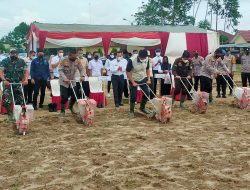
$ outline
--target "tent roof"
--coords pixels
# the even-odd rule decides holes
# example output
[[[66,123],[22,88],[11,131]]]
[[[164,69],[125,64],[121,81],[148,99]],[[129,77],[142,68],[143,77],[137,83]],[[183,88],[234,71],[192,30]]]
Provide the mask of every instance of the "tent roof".
[[[178,32],[203,33],[207,33],[207,30],[196,27],[190,25],[184,26],[173,26],[169,25],[165,26],[158,26],[150,25],[152,26],[134,25],[135,26],[127,25],[98,25],[78,24],[57,24],[41,23],[35,22],[33,23],[40,31],[57,32]]]

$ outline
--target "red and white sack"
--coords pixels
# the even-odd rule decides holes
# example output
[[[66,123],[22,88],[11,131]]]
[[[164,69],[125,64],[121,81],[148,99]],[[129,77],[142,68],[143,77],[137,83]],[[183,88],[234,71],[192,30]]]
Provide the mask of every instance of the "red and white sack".
[[[195,106],[195,111],[199,113],[205,113],[207,109],[209,101],[209,93],[205,92],[194,92],[193,95],[193,102]]]
[[[239,108],[243,109],[248,108],[250,107],[250,88],[245,87],[241,88],[240,87],[236,87],[235,90],[235,96],[236,104]]]
[[[156,115],[156,119],[157,119],[163,123],[165,123],[169,121],[172,115],[172,98],[171,98],[164,96],[161,98],[154,98],[152,101],[155,106],[157,110]]]
[[[81,116],[84,123],[84,124],[88,126],[89,125],[93,124],[96,108],[97,103],[96,102],[96,101],[92,99],[84,100],[83,101],[82,99],[78,101],[78,105]]]

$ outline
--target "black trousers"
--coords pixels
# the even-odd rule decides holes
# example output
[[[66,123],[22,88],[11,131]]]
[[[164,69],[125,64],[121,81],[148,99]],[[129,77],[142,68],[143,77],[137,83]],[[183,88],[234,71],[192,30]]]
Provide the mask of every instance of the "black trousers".
[[[129,96],[129,92],[128,88],[127,79],[124,79],[124,88],[123,89],[124,97],[128,98]],[[123,76],[124,76],[124,75],[123,74]]]
[[[31,103],[33,103],[33,96],[34,86],[31,82],[31,79],[28,79],[28,85],[24,86],[24,93],[25,99],[28,104]]]
[[[159,79],[155,78],[155,74],[158,74],[158,71],[157,70],[153,70],[153,91],[156,95],[157,89],[157,80]]]
[[[33,101],[33,105],[36,106],[37,106],[37,100],[39,93],[40,90],[40,100],[39,105],[43,105],[45,96],[45,92],[47,84],[47,80],[39,79],[34,79],[35,81],[34,90]]]
[[[69,96],[71,99],[70,101],[72,105],[76,102],[76,99],[73,91],[71,87],[69,87],[67,88],[61,85],[60,86],[61,102],[61,104],[66,104],[66,101],[67,103]],[[75,85],[74,89],[76,93],[77,90],[77,87]]]
[[[241,73],[242,85],[243,87],[247,87],[247,80],[248,82],[250,87],[250,73]]]
[[[89,97],[90,92],[89,83],[88,81],[83,81],[82,84],[83,89],[86,96]],[[82,94],[80,84],[79,82],[76,83],[77,91],[77,97],[80,98],[82,97]],[[85,96],[84,98],[86,98]]]
[[[222,95],[226,95],[226,90],[227,82],[226,84],[227,76],[225,75],[222,76],[222,75],[218,75],[216,79],[217,87],[217,94],[220,95],[221,93],[220,93],[222,89],[222,91]],[[224,80],[223,76],[226,78]]]
[[[110,93],[111,85],[112,82],[110,81],[108,81],[107,89],[108,93]]]
[[[171,84],[164,84],[164,81],[166,80],[162,79],[161,80],[161,96],[168,95],[170,95],[171,88]]]
[[[113,90],[115,105],[120,105],[122,102],[122,95],[124,87],[124,75],[119,75],[121,76],[116,75],[112,75],[111,78],[111,79]]]
[[[180,79],[175,79],[175,86],[174,97],[179,94],[182,89],[182,95],[185,96],[188,94],[186,87],[187,89],[189,85],[189,84],[187,80],[189,79],[186,78],[182,78],[182,82],[181,83]],[[184,85],[182,83],[183,81]]]
[[[204,76],[200,76],[201,91],[204,92],[211,93],[212,91],[212,79],[209,78]]]
[[[137,87],[135,87],[131,84],[133,83],[130,83],[130,103],[134,103],[136,102],[137,94]],[[149,90],[147,85],[145,84],[144,85],[140,85],[141,90],[144,92],[143,95],[142,100],[142,102],[147,102],[148,99],[147,98],[144,94],[144,93],[148,96],[149,96]],[[140,81],[134,81],[138,84],[139,84],[146,83],[147,79],[146,78]]]
[[[194,76],[194,87],[195,91],[198,91],[198,88],[200,80],[200,76]]]

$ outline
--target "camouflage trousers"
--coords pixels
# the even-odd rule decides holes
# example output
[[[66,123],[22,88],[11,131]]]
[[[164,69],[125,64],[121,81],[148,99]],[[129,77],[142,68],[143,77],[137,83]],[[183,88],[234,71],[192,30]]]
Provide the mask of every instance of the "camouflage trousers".
[[[12,113],[11,108],[12,102],[13,104],[13,99],[11,91],[11,87],[9,86],[4,86],[2,99],[4,107],[7,109],[8,113]],[[13,91],[15,103],[17,105],[23,105],[24,103],[23,101],[22,88],[19,84],[19,86],[16,85],[13,85]]]

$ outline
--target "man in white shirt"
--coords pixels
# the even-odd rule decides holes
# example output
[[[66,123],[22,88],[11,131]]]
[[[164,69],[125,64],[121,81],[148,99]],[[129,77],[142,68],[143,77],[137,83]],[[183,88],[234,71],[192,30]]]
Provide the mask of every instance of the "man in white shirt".
[[[94,59],[92,59],[89,63],[88,67],[89,71],[89,76],[92,77],[97,77],[102,76],[102,75],[101,71],[103,67],[103,63],[102,62],[99,58],[98,52],[94,52],[93,55]]]
[[[105,68],[107,71],[107,75],[110,76],[111,76],[110,68],[110,64],[115,58],[115,57],[114,53],[111,53],[105,63]],[[108,81],[108,90],[107,88],[108,95],[106,96],[110,97],[111,82],[112,81]]]
[[[153,90],[156,95],[157,89],[156,90],[157,86],[157,80],[159,79],[155,78],[156,73],[157,75],[158,73],[158,69],[160,64],[161,66],[163,59],[163,57],[161,55],[161,51],[158,47],[155,51],[156,56],[153,58],[153,71],[154,83],[153,81],[154,85]]]
[[[63,49],[58,49],[57,51],[57,55],[52,58],[51,61],[51,67],[53,70],[54,79],[59,79],[59,75],[58,66],[60,62],[63,58],[64,53]]]
[[[34,85],[31,82],[31,78],[30,73],[31,63],[32,61],[35,57],[36,52],[32,50],[31,50],[28,55],[29,56],[24,59],[24,60],[27,66],[28,74],[29,75],[28,80],[28,85],[24,86],[24,93],[25,99],[27,103],[27,104],[31,104],[33,103],[32,98],[34,89]]]
[[[122,96],[124,85],[124,73],[126,72],[127,60],[123,58],[122,52],[120,51],[118,51],[116,57],[117,58],[110,62],[110,70],[112,74],[111,78],[113,89],[114,98],[115,104],[116,107],[123,106],[122,101]]]

